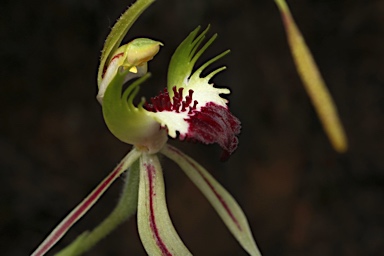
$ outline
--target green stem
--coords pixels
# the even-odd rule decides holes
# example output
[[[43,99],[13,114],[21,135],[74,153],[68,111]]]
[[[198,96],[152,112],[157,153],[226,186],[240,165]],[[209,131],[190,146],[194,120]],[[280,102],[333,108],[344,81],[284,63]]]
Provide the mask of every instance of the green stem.
[[[139,176],[139,171],[140,167],[138,159],[129,169],[125,180],[125,186],[122,194],[118,203],[115,208],[105,220],[101,224],[91,231],[87,231],[82,234],[73,242],[68,246],[56,254],[58,256],[71,256],[80,255],[87,251],[112,231],[119,225],[125,221],[135,213],[137,209],[138,192]]]

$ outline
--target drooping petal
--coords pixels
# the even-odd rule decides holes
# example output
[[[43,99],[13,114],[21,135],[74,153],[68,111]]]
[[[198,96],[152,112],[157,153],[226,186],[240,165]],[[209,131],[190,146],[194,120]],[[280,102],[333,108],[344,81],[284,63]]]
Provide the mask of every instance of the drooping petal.
[[[182,241],[176,232],[170,219],[167,208],[165,196],[163,173],[157,156],[155,155],[143,154],[141,158],[141,164],[139,190],[138,205],[138,214],[137,212],[139,234],[145,249],[148,255],[163,255],[167,256],[174,255],[191,255],[191,254]]]
[[[118,165],[96,188],[75,208],[70,212],[50,234],[40,245],[32,254],[32,256],[39,256],[43,255],[58,242],[61,238],[70,228],[74,224],[92,207],[106,190],[113,182],[115,180],[140,157],[141,153],[134,148]]]
[[[99,65],[97,79],[99,88],[102,81],[104,70],[105,72],[105,66],[109,61],[112,57],[112,53],[114,53],[119,47],[123,39],[132,25],[145,10],[147,8],[155,1],[153,0],[138,0],[128,8],[115,24],[112,29],[107,38],[103,47]]]
[[[244,249],[251,255],[261,255],[254,240],[247,220],[243,212],[235,200],[206,170],[195,161],[172,146],[166,145],[160,152],[178,164],[186,174],[194,183],[206,197],[215,209],[228,228]]]
[[[86,231],[77,237],[76,240],[56,254],[54,256],[77,256],[83,254],[89,250],[118,226],[137,212],[138,190],[140,170],[140,161],[136,160],[128,170],[124,181],[125,185],[119,200],[115,208],[97,227],[90,231]]]
[[[179,134],[181,139],[185,139],[195,140],[206,144],[217,143],[225,150],[224,156],[229,156],[237,147],[237,136],[240,131],[240,121],[230,113],[227,104],[227,100],[221,97],[221,94],[228,94],[231,92],[226,88],[216,88],[210,82],[214,75],[225,69],[225,67],[218,68],[210,73],[205,77],[201,77],[201,73],[211,64],[230,52],[226,51],[213,58],[204,64],[191,74],[197,60],[215,39],[216,34],[200,48],[209,27],[198,36],[199,26],[182,42],[175,52],[170,62],[168,76],[168,89],[156,97],[152,98],[150,103],[146,104],[145,108],[153,112],[152,116],[164,127],[166,127],[170,136],[174,138]]]
[[[328,90],[323,79],[299,29],[297,27],[295,22],[285,1],[283,0],[275,0],[281,14],[286,31],[288,40],[295,63],[299,74],[322,123],[326,133],[335,150],[342,153],[346,151],[348,146],[347,138],[342,124],[339,118],[336,107],[331,95]]]

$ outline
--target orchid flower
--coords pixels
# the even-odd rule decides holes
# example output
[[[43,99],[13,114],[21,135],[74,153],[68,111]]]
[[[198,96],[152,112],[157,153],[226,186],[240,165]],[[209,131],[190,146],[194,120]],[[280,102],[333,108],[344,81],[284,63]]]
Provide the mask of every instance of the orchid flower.
[[[150,77],[147,71],[148,63],[158,52],[162,43],[146,38],[135,39],[123,46],[119,46],[128,29],[143,11],[151,4],[153,0],[137,0],[122,16],[113,28],[106,41],[102,54],[98,77],[99,91],[97,97],[102,106],[103,116],[110,131],[123,142],[133,145],[132,149],[109,175],[57,226],[32,255],[43,255],[68,231],[70,227],[89,210],[112,183],[126,171],[125,187],[119,202],[113,212],[94,230],[82,234],[70,245],[57,255],[78,255],[86,251],[117,226],[136,212],[139,235],[146,251],[150,255],[191,255],[174,228],[167,210],[163,174],[158,155],[163,155],[175,162],[206,197],[240,245],[251,255],[260,255],[244,213],[231,195],[197,162],[177,149],[167,144],[168,137],[192,140],[208,144],[217,143],[224,149],[223,158],[228,158],[236,148],[238,141],[237,136],[240,131],[240,121],[230,113],[226,100],[221,95],[230,93],[229,89],[215,87],[209,82],[215,75],[226,68],[221,67],[202,77],[201,73],[211,64],[226,55],[229,51],[221,53],[196,69],[194,64],[215,39],[216,34],[204,43],[209,27],[199,34],[199,27],[189,34],[176,50],[171,59],[169,66],[167,88],[158,95],[147,101],[143,98],[137,106],[133,103],[141,84]],[[139,78],[125,88],[123,85],[134,78]]]

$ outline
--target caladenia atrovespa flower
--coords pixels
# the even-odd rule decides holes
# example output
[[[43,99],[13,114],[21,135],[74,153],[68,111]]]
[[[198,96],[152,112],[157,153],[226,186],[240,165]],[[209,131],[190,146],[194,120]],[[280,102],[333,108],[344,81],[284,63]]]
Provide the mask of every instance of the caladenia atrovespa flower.
[[[216,34],[203,44],[208,28],[199,34],[199,27],[190,33],[175,51],[169,65],[167,88],[149,101],[142,99],[137,106],[132,103],[139,90],[139,86],[149,77],[147,70],[147,62],[157,54],[162,43],[150,39],[142,38],[136,39],[125,45],[118,47],[130,27],[142,12],[151,4],[154,0],[139,0],[126,11],[115,25],[107,39],[102,54],[98,77],[99,92],[96,99],[101,103],[104,119],[109,129],[118,139],[134,147],[107,177],[57,226],[32,255],[43,255],[68,231],[71,226],[85,214],[112,183],[126,171],[125,186],[118,204],[109,216],[94,230],[82,234],[70,245],[57,255],[78,255],[86,251],[121,223],[137,212],[138,231],[145,249],[149,255],[191,255],[174,228],[167,209],[163,174],[158,155],[162,154],[176,163],[207,198],[241,246],[251,255],[260,255],[244,213],[230,194],[198,163],[177,149],[167,144],[168,137],[192,140],[208,144],[217,143],[224,149],[223,158],[227,158],[237,147],[237,136],[240,131],[240,121],[229,112],[226,99],[220,96],[231,92],[227,89],[214,87],[210,82],[213,76],[222,71],[224,67],[216,69],[203,78],[201,74],[208,66],[228,53],[228,51],[223,52],[196,69],[195,64],[197,60],[215,39]],[[126,87],[122,86],[133,78],[139,78]]]

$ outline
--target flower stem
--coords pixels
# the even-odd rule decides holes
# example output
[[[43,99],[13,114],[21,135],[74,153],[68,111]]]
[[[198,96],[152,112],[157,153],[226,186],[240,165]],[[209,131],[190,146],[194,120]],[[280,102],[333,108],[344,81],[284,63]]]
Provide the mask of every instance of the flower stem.
[[[87,231],[82,234],[73,242],[68,246],[55,255],[59,256],[71,256],[80,255],[87,251],[112,231],[119,225],[125,221],[135,213],[137,209],[138,190],[139,178],[139,171],[140,167],[139,162],[137,159],[129,169],[126,175],[125,184],[122,194],[118,203],[115,208],[105,220],[101,224],[91,231]]]

